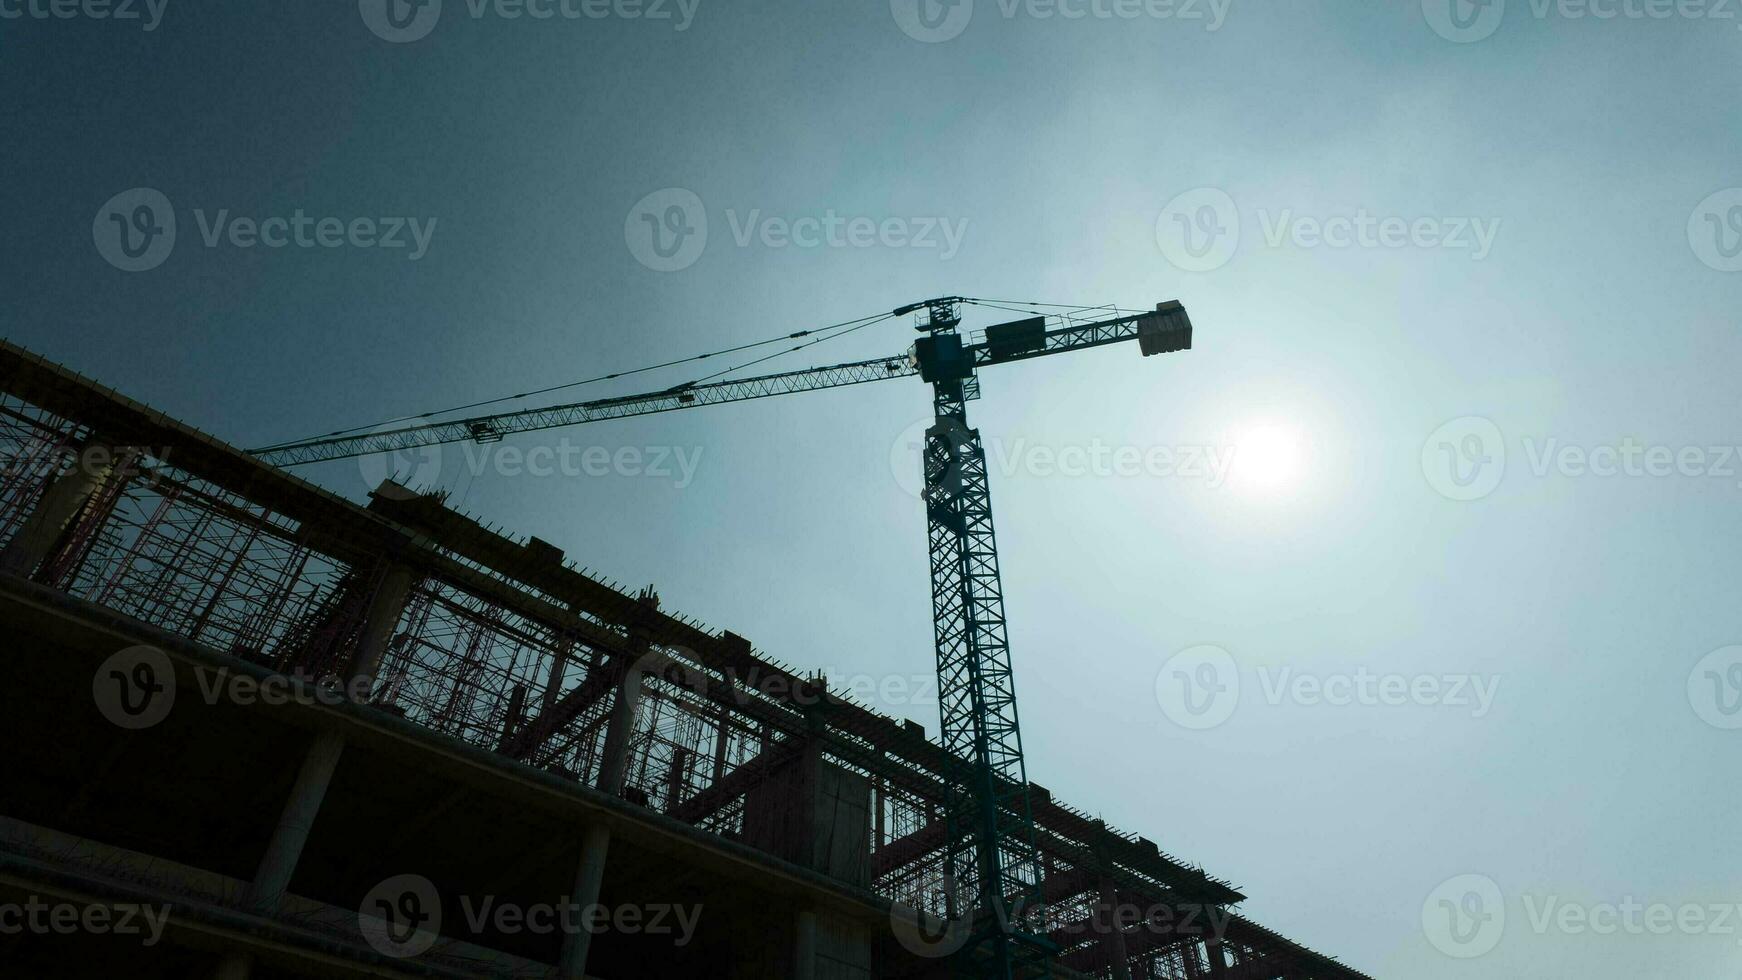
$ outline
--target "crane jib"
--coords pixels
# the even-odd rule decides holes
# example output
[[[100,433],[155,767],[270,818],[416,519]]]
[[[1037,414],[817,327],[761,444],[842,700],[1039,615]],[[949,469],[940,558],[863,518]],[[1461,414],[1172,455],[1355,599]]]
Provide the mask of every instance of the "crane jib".
[[[1137,339],[1144,356],[1191,349],[1192,323],[1180,302],[1161,303],[1151,312],[1045,330],[1045,318],[1033,317],[987,328],[984,341],[966,346],[955,333],[936,333],[917,342],[913,363],[902,355],[741,379],[686,383],[663,390],[443,422],[407,423],[397,427],[335,435],[251,450],[251,454],[271,465],[292,466],[452,442],[494,442],[513,434],[653,413],[825,389],[922,374],[931,382],[943,377],[966,382],[981,367]]]

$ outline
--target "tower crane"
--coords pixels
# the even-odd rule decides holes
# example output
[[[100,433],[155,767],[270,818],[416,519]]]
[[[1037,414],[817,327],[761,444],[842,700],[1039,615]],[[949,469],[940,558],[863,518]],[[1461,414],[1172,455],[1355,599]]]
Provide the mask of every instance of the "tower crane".
[[[510,434],[917,375],[932,387],[935,420],[926,433],[922,459],[942,744],[952,758],[968,760],[946,783],[946,879],[958,883],[972,903],[966,910],[953,901],[949,916],[968,932],[957,962],[964,973],[1007,979],[1045,974],[1053,952],[1042,916],[1042,878],[1029,802],[992,516],[985,451],[979,432],[968,425],[966,403],[980,396],[980,368],[1134,340],[1145,357],[1191,349],[1193,325],[1179,301],[1160,303],[1154,311],[1088,322],[1071,319],[1051,330],[1042,315],[986,327],[982,340],[966,343],[959,330],[964,297],[944,297],[897,308],[890,316],[924,315],[915,328],[922,334],[908,354],[733,380],[688,383],[649,393],[437,422],[417,422],[366,432],[349,432],[250,451],[265,462],[285,467],[447,443],[497,441]]]

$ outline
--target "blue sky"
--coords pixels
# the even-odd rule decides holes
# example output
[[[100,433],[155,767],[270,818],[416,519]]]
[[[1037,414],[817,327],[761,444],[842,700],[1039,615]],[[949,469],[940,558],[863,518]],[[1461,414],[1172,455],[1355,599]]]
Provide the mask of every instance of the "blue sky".
[[[1722,3],[1257,4],[982,1],[921,11],[908,0],[592,7],[542,20],[463,0],[398,34],[358,3],[248,4],[172,0],[136,21],[35,15],[45,7],[6,0],[0,12],[0,131],[7,135],[0,333],[240,445],[257,445],[578,379],[862,316],[939,294],[1135,307],[1181,298],[1198,326],[1195,351],[1157,359],[1120,347],[988,370],[971,418],[987,438],[1031,778],[1243,887],[1250,916],[1379,977],[1720,976],[1742,959],[1734,761],[1742,735],[1735,515],[1742,484],[1734,379],[1742,289],[1742,15]],[[548,473],[452,447],[426,475],[468,511],[556,543],[580,562],[792,662],[872,685],[874,707],[935,726],[923,523],[907,446],[930,401],[910,380],[519,437],[498,448],[609,452],[612,465]],[[126,272],[105,218],[142,187],[169,203],[177,234],[152,268]],[[886,322],[769,368],[892,354],[912,342],[908,325]],[[346,461],[305,474],[354,499],[382,469]],[[663,221],[674,203],[690,249],[660,258],[641,214]],[[1657,936],[1633,903],[1704,922]],[[648,377],[651,388],[695,377],[688,368]],[[1232,459],[1221,479],[1184,462]]]

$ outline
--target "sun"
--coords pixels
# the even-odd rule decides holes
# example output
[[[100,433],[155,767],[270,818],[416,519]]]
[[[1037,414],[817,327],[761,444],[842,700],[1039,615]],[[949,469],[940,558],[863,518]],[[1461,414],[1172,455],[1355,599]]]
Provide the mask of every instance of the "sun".
[[[1283,496],[1297,488],[1301,481],[1305,464],[1304,437],[1296,426],[1278,423],[1263,423],[1246,428],[1235,441],[1234,456],[1231,466],[1231,482],[1238,488],[1250,493],[1268,496]]]

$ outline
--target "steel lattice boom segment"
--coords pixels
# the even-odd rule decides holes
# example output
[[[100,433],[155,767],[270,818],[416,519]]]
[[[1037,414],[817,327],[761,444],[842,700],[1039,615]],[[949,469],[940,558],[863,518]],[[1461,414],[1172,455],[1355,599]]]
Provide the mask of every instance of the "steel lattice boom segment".
[[[508,435],[607,420],[915,376],[919,371],[906,353],[900,355],[737,380],[675,386],[661,391],[446,421],[397,425],[368,432],[289,442],[250,451],[253,455],[273,465],[287,467],[465,441],[494,442]],[[1157,311],[1042,332],[1040,343],[1021,347],[984,342],[964,348],[978,367],[1147,337],[1169,349],[1186,349],[1190,346],[1191,324],[1179,303],[1160,305]],[[1161,353],[1162,349],[1150,350],[1146,340],[1145,353]]]

